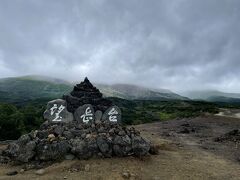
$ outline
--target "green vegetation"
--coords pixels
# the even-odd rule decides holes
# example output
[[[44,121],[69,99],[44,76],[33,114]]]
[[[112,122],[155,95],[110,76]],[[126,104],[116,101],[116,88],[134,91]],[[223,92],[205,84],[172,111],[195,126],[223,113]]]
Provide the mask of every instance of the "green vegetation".
[[[122,99],[114,98],[109,98],[122,109],[123,113],[123,123],[126,124],[136,124],[147,123],[157,121],[163,121],[178,118],[182,118],[195,117],[201,115],[205,113],[217,113],[218,109],[216,105],[215,104],[201,101],[158,101],[142,100],[138,100],[130,101]]]
[[[221,97],[223,96],[215,96],[211,97],[207,100],[210,102],[214,102],[221,105],[223,104],[228,105],[240,106],[240,98],[223,97]]]
[[[164,121],[177,118],[194,117],[198,116],[204,113],[217,113],[217,108],[215,104],[211,103],[204,102],[198,101],[161,101],[139,100],[134,100],[132,101],[123,99],[115,98],[109,98],[117,105],[122,109],[123,115],[123,123],[126,125],[146,123],[157,121]],[[27,102],[17,103],[15,105],[11,104],[0,104],[0,140],[15,139],[19,137],[20,135],[31,131],[31,130],[38,129],[40,125],[44,121],[42,116],[45,109],[47,102],[51,99],[47,98],[42,99],[32,100]]]
[[[240,109],[240,102],[213,102],[220,108],[225,108],[236,109]]]
[[[27,105],[23,107],[17,107],[13,105],[9,104],[0,104],[0,140],[15,139],[16,139],[21,135],[31,131],[32,130],[39,128],[40,124],[42,124],[43,120],[42,116],[44,109],[42,106],[37,106]]]

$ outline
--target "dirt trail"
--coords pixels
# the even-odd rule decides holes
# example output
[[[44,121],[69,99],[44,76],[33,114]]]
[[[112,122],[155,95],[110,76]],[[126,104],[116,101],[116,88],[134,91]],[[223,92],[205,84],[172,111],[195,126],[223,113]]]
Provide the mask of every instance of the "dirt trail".
[[[97,179],[101,180],[110,179],[124,179],[122,175],[124,172],[128,172],[132,175],[130,179],[157,180],[189,180],[200,179],[198,180],[240,179],[240,163],[232,156],[225,152],[227,146],[233,149],[230,154],[234,154],[235,151],[239,151],[239,149],[234,149],[232,144],[216,144],[212,142],[213,138],[235,127],[240,127],[240,122],[233,119],[218,117],[199,118],[182,120],[175,120],[167,122],[139,125],[135,127],[142,131],[142,135],[158,145],[160,150],[159,155],[149,156],[145,157],[142,159],[132,157],[104,159],[93,159],[86,161],[75,160],[73,161],[66,161],[52,165],[46,168],[46,173],[41,176],[35,175],[35,170],[30,170],[12,177],[4,175],[11,170],[20,170],[21,166],[0,165],[0,180],[4,179],[64,179],[64,177],[68,179]],[[180,133],[186,126],[188,129],[195,128],[195,133]],[[89,170],[85,169],[86,165],[91,167]],[[230,128],[229,124],[233,124]],[[74,171],[74,169],[78,169],[78,171]]]

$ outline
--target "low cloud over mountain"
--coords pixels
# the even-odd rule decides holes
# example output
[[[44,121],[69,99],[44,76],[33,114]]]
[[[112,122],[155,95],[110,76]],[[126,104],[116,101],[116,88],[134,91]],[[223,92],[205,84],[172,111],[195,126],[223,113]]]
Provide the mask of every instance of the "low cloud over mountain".
[[[159,0],[135,0],[129,1],[117,0],[113,1],[99,0],[53,0],[49,1],[19,0],[14,1],[6,0],[0,0],[0,77],[15,76],[30,74],[40,74],[75,81],[87,76],[93,81],[101,83],[124,83],[135,84],[157,88],[165,88],[180,91],[191,89],[218,89],[223,91],[234,92],[240,91],[239,50],[240,42],[240,26],[238,22],[240,18],[240,0],[203,0],[199,1],[185,0],[175,0],[171,1]]]

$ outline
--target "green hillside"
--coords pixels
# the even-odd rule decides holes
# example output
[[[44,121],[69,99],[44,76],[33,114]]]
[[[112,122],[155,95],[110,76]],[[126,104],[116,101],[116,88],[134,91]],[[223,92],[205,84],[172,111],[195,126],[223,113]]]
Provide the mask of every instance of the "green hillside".
[[[23,104],[26,102],[38,99],[53,99],[62,97],[63,94],[69,93],[72,89],[74,85],[67,82],[63,80],[49,77],[45,76],[37,76],[26,76],[22,77],[8,78],[0,79],[0,102],[12,103],[17,104],[15,103]],[[153,90],[146,88],[133,85],[120,84],[114,85],[104,85],[96,84],[105,97],[115,97],[132,100],[136,99],[143,100],[166,100],[164,101],[173,100],[187,100],[187,98],[183,97],[168,90]]]
[[[1,79],[0,82],[0,102],[17,103],[21,103],[40,98],[45,98],[52,99],[61,97],[64,93],[68,93],[72,88],[72,85],[57,83],[44,81],[40,80],[36,80],[28,78],[21,77],[19,78],[9,78]]]

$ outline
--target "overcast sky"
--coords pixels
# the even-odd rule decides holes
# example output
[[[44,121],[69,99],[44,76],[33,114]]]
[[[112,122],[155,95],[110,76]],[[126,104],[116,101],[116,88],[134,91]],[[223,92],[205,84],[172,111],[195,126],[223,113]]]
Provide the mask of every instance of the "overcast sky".
[[[93,82],[108,83],[129,83],[158,88],[166,88],[176,91],[199,89],[216,89],[229,92],[240,92],[240,0],[0,0],[0,77],[17,76],[31,74],[38,74],[56,77],[73,81],[80,81],[87,75]]]

